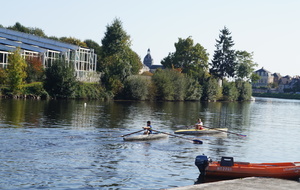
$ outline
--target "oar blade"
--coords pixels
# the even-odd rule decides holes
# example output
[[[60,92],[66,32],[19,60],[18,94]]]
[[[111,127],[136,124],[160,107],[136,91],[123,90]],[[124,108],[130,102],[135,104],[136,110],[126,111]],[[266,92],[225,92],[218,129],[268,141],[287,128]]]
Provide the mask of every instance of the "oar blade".
[[[194,144],[203,144],[203,141],[197,139],[193,139],[195,140],[192,140]]]

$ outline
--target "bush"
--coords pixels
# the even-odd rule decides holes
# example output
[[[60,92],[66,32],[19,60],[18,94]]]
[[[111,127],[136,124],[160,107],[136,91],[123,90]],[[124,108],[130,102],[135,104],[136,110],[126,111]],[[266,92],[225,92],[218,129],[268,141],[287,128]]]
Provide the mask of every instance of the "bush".
[[[54,62],[51,67],[47,68],[45,73],[46,77],[45,81],[44,82],[44,87],[45,89],[50,95],[51,96],[55,98],[73,98],[76,85],[77,85],[76,77],[74,75],[74,69],[72,64],[68,64],[63,58]]]
[[[24,94],[28,96],[28,95],[36,97],[40,97],[44,99],[49,97],[48,93],[47,93],[43,87],[43,83],[41,82],[35,82],[33,83],[32,83],[24,85]]]
[[[156,95],[157,99],[162,100],[172,101],[177,100],[175,101],[180,101],[184,100],[186,93],[185,95],[187,88],[187,83],[186,79],[184,75],[176,71],[172,70],[162,70],[155,72],[155,73],[152,78],[152,80],[157,89],[157,93]]]
[[[85,83],[79,82],[76,86],[75,94],[75,98],[90,99],[106,99],[107,95],[105,93],[103,88],[100,84],[94,83]]]
[[[205,82],[204,87],[204,94],[203,99],[207,100],[208,101],[215,101],[219,100],[222,96],[222,89],[219,85],[217,79],[211,77]]]
[[[127,78],[124,83],[124,87],[123,91],[124,97],[125,99],[140,100],[148,100],[150,99],[149,90],[151,83],[151,78],[146,76],[134,75],[132,75]]]
[[[238,99],[239,95],[239,93],[236,87],[236,86],[235,82],[229,82],[225,81],[223,84],[223,90],[222,88],[223,94],[223,100],[228,101],[236,101]]]
[[[243,81],[241,80],[237,80],[236,82],[236,86],[238,90],[239,94],[238,100],[241,101],[250,100],[252,95],[252,85],[248,82]]]
[[[191,78],[187,77],[186,76],[187,82],[187,88],[185,98],[185,100],[199,101],[201,99],[202,95],[202,88],[200,84],[195,80]]]

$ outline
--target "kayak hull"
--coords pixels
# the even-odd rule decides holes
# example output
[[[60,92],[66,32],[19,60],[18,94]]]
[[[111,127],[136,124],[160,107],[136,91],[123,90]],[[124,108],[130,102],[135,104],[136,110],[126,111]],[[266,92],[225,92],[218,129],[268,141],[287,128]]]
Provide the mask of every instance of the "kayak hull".
[[[125,142],[126,141],[143,141],[154,140],[168,138],[168,135],[164,134],[163,134],[158,133],[158,134],[141,135],[138,135],[130,137],[125,137],[123,138]]]
[[[291,162],[279,163],[262,163],[258,164],[252,163],[236,163],[232,166],[220,166],[220,162],[213,162],[209,164],[209,165],[206,169],[206,177],[210,178],[233,179],[237,178],[254,177],[269,177],[273,178],[292,179],[299,179],[300,175],[300,162],[296,163]]]
[[[178,130],[173,133],[178,134],[194,135],[209,134],[215,134],[226,133],[228,130],[228,128],[219,128],[211,129],[205,128],[200,130],[196,129],[188,129]]]
[[[290,162],[268,163],[260,163],[238,162],[234,162],[233,157],[222,157],[220,161],[210,161],[207,156],[201,155],[196,157],[195,163],[198,168],[200,172],[200,175],[205,176],[205,178],[214,179],[232,179],[250,177],[266,177],[286,179],[293,179],[298,180],[300,177],[300,162]]]

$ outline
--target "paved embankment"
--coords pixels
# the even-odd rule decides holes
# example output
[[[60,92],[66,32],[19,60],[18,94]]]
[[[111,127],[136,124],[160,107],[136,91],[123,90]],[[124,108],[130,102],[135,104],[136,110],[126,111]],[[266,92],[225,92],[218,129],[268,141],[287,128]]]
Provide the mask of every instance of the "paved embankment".
[[[208,190],[297,190],[295,189],[300,190],[300,183],[296,181],[280,179],[271,178],[267,178],[249,177],[251,178],[246,178],[230,180],[220,181],[219,182],[205,183],[201,184],[182,187],[167,189],[170,190],[199,190],[203,189]]]

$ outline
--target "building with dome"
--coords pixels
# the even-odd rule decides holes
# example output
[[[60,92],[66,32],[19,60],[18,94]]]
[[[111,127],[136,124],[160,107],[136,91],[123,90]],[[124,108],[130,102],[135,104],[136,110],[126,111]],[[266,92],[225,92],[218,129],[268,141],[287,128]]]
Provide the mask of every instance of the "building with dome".
[[[144,58],[143,63],[143,67],[141,73],[147,71],[148,71],[152,73],[154,73],[156,69],[161,68],[161,69],[165,68],[161,65],[155,65],[154,66],[153,61],[150,51],[150,47],[147,51],[147,55]]]

